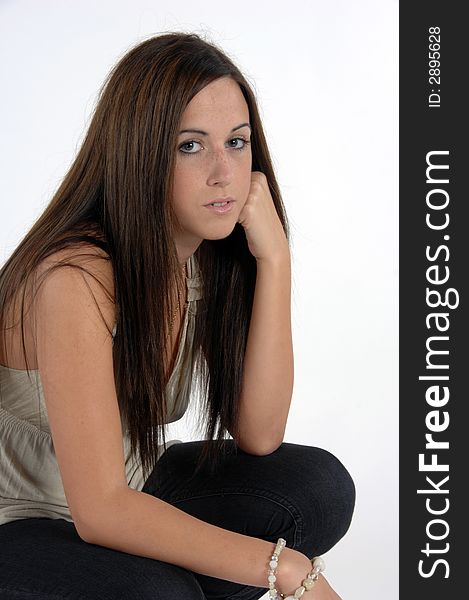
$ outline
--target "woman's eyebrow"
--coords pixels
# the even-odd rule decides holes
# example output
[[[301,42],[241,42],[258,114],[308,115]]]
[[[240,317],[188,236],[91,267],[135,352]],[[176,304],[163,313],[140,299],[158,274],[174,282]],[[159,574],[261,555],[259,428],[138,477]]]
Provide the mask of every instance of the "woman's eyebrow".
[[[196,133],[203,136],[207,136],[210,135],[206,132],[202,130],[198,129],[194,129],[190,128],[192,129],[184,129],[179,132],[179,136],[180,135],[184,133]],[[230,133],[235,131],[241,128],[246,126],[250,128],[251,130],[251,127],[249,123],[243,123],[233,128]]]

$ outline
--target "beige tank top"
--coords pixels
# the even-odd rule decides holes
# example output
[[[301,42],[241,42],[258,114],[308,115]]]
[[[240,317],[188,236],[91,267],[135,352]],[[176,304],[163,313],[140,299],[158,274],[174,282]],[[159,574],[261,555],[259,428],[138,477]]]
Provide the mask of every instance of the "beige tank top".
[[[0,525],[11,521],[34,517],[61,518],[73,522],[67,503],[53,445],[39,371],[35,370],[30,371],[31,381],[26,370],[18,370],[0,365]],[[166,388],[168,411],[167,424],[176,421],[182,417],[186,411],[190,398],[194,356],[193,339],[197,301],[202,295],[202,283],[195,258],[193,254],[188,261],[187,290],[188,305],[182,326],[174,367]],[[141,466],[131,455],[128,431],[124,429],[123,436],[126,478],[129,487],[141,491],[145,483]],[[169,440],[165,447],[158,445],[157,461],[166,449],[181,440]]]

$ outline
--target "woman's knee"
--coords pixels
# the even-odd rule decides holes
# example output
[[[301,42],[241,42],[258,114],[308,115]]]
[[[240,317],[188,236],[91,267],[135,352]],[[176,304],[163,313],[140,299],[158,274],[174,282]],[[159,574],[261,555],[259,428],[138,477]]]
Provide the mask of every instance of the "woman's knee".
[[[304,544],[311,548],[311,552],[317,554],[324,553],[334,546],[345,534],[350,526],[355,505],[356,491],[352,477],[341,461],[327,450],[311,447],[306,454],[303,466],[305,481],[309,478],[310,482],[307,486],[307,495],[305,499],[309,506],[309,511],[303,507],[305,518]]]
[[[348,530],[355,504],[355,488],[352,478],[342,463],[331,453],[320,448],[284,442],[275,452],[264,456],[254,456],[239,450],[228,454],[223,460],[223,469],[215,476],[199,475],[196,480],[188,484],[195,462],[195,458],[201,447],[201,442],[188,442],[170,447],[160,460],[157,488],[150,490],[169,502],[184,502],[192,496],[200,497],[200,518],[207,519],[207,500],[201,501],[207,490],[221,492],[227,496],[230,492],[260,495],[265,495],[266,503],[255,504],[256,526],[262,526],[264,520],[259,516],[265,513],[270,530],[272,526],[269,515],[269,506],[283,506],[279,516],[280,524],[284,522],[286,513],[291,516],[293,523],[287,523],[288,542],[299,549],[305,547],[324,552],[333,546]],[[190,499],[190,507],[184,505],[188,512],[195,510],[194,501]],[[226,497],[220,507],[226,508]],[[236,517],[236,510],[228,512]],[[210,510],[212,516],[219,513]],[[213,502],[219,502],[218,498],[213,498]]]
[[[321,462],[323,470],[327,475],[324,479],[331,484],[331,492],[337,505],[342,507],[344,512],[351,515],[354,509],[356,492],[354,483],[350,474],[344,465],[338,458],[328,451],[320,448],[316,448],[316,454],[321,456]]]

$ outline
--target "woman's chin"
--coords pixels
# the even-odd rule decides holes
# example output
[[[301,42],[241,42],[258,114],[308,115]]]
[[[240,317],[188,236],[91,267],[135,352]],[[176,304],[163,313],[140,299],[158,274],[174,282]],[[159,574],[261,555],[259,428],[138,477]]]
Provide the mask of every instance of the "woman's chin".
[[[216,228],[215,227],[205,233],[205,239],[210,240],[216,240],[223,239],[229,236],[233,231],[236,225],[236,222],[229,224],[224,224],[224,226],[220,226]]]

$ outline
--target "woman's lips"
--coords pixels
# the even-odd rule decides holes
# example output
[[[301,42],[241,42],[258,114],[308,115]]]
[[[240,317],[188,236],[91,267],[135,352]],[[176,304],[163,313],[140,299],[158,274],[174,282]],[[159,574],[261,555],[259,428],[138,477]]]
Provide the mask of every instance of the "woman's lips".
[[[230,197],[213,200],[211,203],[205,205],[205,207],[214,212],[218,214],[224,214],[228,212],[232,209],[234,203],[234,199]]]

